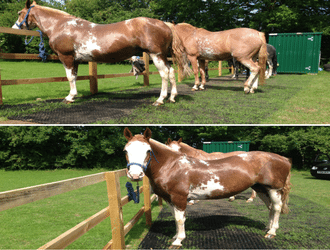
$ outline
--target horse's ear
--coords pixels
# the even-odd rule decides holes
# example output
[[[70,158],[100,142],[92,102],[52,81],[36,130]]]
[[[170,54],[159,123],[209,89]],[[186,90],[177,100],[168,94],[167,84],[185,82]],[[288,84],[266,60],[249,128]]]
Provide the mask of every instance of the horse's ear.
[[[131,131],[126,127],[124,130],[124,135],[125,137],[128,141],[132,139],[133,137]]]
[[[181,137],[178,141],[178,143],[181,143],[182,142],[182,138]]]
[[[149,140],[151,137],[152,133],[150,129],[148,128],[147,127],[144,133],[144,136],[146,140]]]
[[[28,10],[30,8],[31,4],[30,0],[27,0],[25,4],[25,6]]]
[[[172,142],[171,138],[168,138],[166,145],[167,144],[168,145]]]

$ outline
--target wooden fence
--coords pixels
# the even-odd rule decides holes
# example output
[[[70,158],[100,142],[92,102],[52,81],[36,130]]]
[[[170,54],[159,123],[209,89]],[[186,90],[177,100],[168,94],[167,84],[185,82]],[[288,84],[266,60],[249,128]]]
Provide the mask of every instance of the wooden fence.
[[[89,75],[85,76],[78,76],[76,81],[85,80],[89,80],[90,84],[90,90],[91,94],[96,94],[98,91],[98,84],[97,80],[100,79],[122,77],[133,76],[133,73],[109,74],[97,75],[97,62],[89,62]],[[10,85],[31,84],[39,83],[56,82],[63,82],[68,81],[66,76],[64,77],[33,78],[29,79],[21,79],[1,80],[1,68],[0,70],[0,105],[4,104],[3,103],[2,96],[2,86]],[[0,59],[40,59],[37,54],[31,54],[9,53],[0,53]],[[4,27],[0,27],[0,33],[4,33],[20,35],[33,36],[40,36],[39,32],[35,31],[25,30],[20,30]],[[159,72],[149,72],[149,55],[144,52],[143,55],[143,59],[145,63],[145,71],[141,73],[144,79],[144,86],[149,86],[149,75],[155,74],[159,74]],[[222,73],[222,64],[220,60],[218,68],[213,68],[208,70],[218,70],[221,77]],[[58,55],[48,55],[47,60],[59,60]],[[178,82],[183,81],[179,70],[178,71]]]
[[[105,245],[103,249],[125,249],[124,237],[141,217],[145,213],[147,226],[151,226],[152,221],[151,212],[151,202],[156,198],[155,194],[150,198],[150,188],[149,179],[145,176],[143,179],[143,185],[138,192],[144,193],[144,205],[130,221],[125,226],[123,223],[123,216],[122,207],[129,202],[128,196],[121,197],[119,178],[126,175],[126,169],[115,171],[105,172],[66,180],[45,184],[24,188],[4,192],[0,192],[0,212],[9,209],[39,200],[101,182],[106,180],[109,206],[90,217],[39,248],[40,249],[63,249],[69,245],[105,219],[110,216],[112,232],[112,239]],[[161,206],[161,201],[158,202]]]

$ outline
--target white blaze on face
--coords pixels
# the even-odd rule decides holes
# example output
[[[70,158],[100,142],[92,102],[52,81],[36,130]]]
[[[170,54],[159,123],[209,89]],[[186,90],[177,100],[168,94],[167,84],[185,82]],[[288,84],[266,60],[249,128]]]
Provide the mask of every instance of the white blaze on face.
[[[188,198],[191,199],[205,199],[209,198],[212,194],[212,192],[216,190],[223,191],[224,191],[225,188],[221,184],[219,181],[220,180],[219,177],[214,175],[211,178],[206,184],[202,183],[200,186],[194,187],[191,186],[189,190]]]
[[[13,24],[12,29],[19,29],[19,27],[15,24],[20,24],[19,19],[20,18],[18,18],[14,25]]]
[[[142,165],[144,165],[148,163],[144,161],[148,158],[148,153],[151,149],[150,145],[144,142],[136,141],[135,141],[131,143],[125,148],[127,153],[128,163],[138,163]],[[137,165],[130,165],[128,173],[128,177],[132,179],[133,176],[138,176],[142,178],[144,175],[143,168]]]

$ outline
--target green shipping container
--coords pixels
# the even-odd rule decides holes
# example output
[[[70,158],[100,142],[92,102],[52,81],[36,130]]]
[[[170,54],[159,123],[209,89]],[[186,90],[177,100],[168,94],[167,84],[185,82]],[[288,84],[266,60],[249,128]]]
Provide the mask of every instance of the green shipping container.
[[[315,33],[281,33],[269,34],[269,44],[273,45],[276,48],[278,65],[277,72],[280,73],[310,73],[314,74],[318,73],[318,69],[320,60],[321,38],[322,33],[319,32]]]
[[[222,152],[224,153],[236,151],[249,151],[249,149],[250,141],[224,141],[220,142],[204,142],[203,145],[203,150],[208,153],[217,152]]]

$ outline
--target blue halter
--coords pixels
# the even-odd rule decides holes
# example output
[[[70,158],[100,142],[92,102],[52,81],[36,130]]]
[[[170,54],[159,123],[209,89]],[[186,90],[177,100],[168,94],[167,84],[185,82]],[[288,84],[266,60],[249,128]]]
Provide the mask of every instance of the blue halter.
[[[31,7],[29,8],[25,17],[21,23],[19,24],[15,23],[18,27],[20,30],[22,26],[25,22],[27,29],[29,29],[28,23],[27,20],[29,14],[32,8],[35,7],[34,4],[33,6],[29,6]]]
[[[135,165],[140,166],[143,170],[145,173],[151,161],[152,155],[153,155],[157,163],[159,163],[157,160],[155,155],[153,151],[151,149],[150,153],[150,157],[148,163],[145,165],[138,163],[129,163],[128,162],[127,167],[129,171],[129,167],[132,165]]]
[[[45,49],[43,39],[43,35],[41,31],[40,30],[36,30],[38,31],[40,35],[39,52],[39,57],[43,60],[41,61],[46,62],[47,56],[48,55],[45,51]],[[22,25],[25,23],[26,26],[29,31],[29,28],[27,20],[29,14],[32,8],[36,6],[33,6],[35,5],[31,6],[30,7],[28,10],[26,15],[23,20],[20,24],[16,23],[15,24],[19,27],[17,28],[22,29]],[[33,40],[34,36],[32,36],[30,40],[27,42],[26,38],[25,40],[25,45],[28,45]]]

